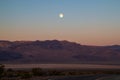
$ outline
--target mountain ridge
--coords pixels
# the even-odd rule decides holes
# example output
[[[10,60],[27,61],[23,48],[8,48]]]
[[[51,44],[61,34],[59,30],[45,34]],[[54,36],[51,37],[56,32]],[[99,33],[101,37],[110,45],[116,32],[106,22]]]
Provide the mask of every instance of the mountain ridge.
[[[120,45],[101,46],[100,46],[82,45],[75,42],[64,41],[54,40],[49,40],[41,41],[37,40],[35,41],[7,41],[1,40],[0,43],[0,63],[115,63],[120,64]]]

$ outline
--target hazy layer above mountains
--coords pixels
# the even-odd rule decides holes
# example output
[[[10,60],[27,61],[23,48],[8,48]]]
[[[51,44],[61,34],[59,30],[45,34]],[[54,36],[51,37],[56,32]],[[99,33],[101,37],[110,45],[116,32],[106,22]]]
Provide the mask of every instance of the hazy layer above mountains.
[[[47,40],[45,41],[16,41],[12,42],[8,41],[0,41],[0,63],[95,63],[116,64],[120,64],[120,45],[104,46],[95,46],[81,45],[77,43],[73,42],[65,41],[51,40]]]

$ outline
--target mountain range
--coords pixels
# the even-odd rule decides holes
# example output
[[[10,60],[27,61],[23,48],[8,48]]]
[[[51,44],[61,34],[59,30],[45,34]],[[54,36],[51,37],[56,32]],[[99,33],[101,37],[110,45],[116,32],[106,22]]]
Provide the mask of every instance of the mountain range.
[[[52,40],[38,41],[40,40],[34,41],[10,41],[0,40],[0,63],[93,63],[110,64],[120,64],[120,45],[101,46],[97,46],[83,45],[73,42],[66,41]]]

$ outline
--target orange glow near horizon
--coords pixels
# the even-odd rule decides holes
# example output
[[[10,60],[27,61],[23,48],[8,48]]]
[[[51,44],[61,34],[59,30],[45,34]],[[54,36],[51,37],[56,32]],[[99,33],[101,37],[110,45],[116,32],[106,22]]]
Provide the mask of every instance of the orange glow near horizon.
[[[65,40],[79,43],[85,45],[120,45],[120,0],[62,0],[64,1],[58,0],[11,0],[13,1],[7,0],[0,0],[0,27],[0,40],[9,40],[14,41],[19,40],[17,41],[26,40],[30,40],[28,41],[35,40],[55,40],[53,39],[61,40]],[[65,13],[65,18],[64,16]]]

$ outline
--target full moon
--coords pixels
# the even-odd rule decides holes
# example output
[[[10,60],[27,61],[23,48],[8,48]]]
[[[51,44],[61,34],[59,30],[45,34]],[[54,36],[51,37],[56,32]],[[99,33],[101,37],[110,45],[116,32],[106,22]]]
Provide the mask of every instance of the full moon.
[[[62,14],[61,12],[59,15],[60,18],[63,18],[64,16],[63,12]]]

